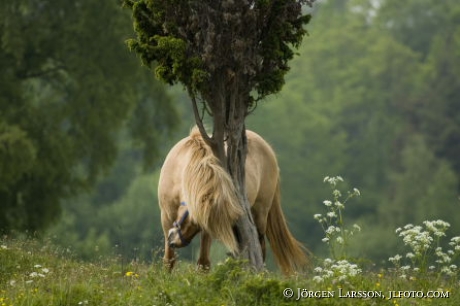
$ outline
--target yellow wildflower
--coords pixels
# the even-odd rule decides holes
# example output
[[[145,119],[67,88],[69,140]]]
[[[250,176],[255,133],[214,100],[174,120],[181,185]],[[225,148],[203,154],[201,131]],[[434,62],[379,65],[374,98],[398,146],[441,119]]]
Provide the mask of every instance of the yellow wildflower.
[[[125,276],[130,277],[134,277],[132,276],[137,277],[139,276],[137,273],[130,271],[129,271],[125,273]]]

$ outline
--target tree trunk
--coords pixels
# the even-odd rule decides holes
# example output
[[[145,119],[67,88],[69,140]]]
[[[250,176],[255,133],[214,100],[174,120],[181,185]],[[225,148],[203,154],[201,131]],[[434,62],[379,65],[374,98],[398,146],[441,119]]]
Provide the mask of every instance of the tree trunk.
[[[236,234],[239,245],[240,253],[240,257],[247,259],[257,271],[260,271],[264,266],[259,238],[259,236],[251,213],[251,206],[247,196],[245,180],[245,162],[247,151],[247,139],[243,122],[243,127],[240,131],[236,130],[232,134],[228,135],[227,146],[227,164],[228,170],[232,176],[233,180],[238,191],[238,196],[241,204],[245,212],[235,225]]]
[[[251,206],[247,196],[245,180],[245,163],[247,152],[247,141],[245,127],[245,118],[247,113],[246,98],[246,93],[242,93],[235,78],[229,82],[225,75],[221,73],[220,77],[214,79],[212,92],[210,97],[205,97],[205,101],[213,101],[209,105],[211,109],[213,118],[213,132],[212,137],[208,143],[211,147],[215,155],[221,162],[231,176],[235,185],[240,203],[245,213],[242,216],[235,224],[235,233],[239,246],[240,258],[247,259],[252,266],[257,271],[262,270],[264,265],[259,237],[251,212]],[[195,110],[195,118],[198,125],[202,125],[202,121]]]

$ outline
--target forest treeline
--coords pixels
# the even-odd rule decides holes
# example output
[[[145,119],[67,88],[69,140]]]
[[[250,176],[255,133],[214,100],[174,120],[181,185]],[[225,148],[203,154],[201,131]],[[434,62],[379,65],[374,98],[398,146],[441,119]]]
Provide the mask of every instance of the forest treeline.
[[[106,0],[97,2],[86,0],[76,2],[21,0],[1,2],[0,10],[0,233],[14,230],[34,232],[41,231],[60,217],[62,201],[74,197],[91,189],[111,168],[116,158],[120,140],[126,139],[134,144],[132,154],[143,160],[146,167],[153,165],[161,140],[174,125],[177,114],[163,88],[146,69],[140,69],[137,59],[128,50],[124,42],[133,32],[129,16],[116,1]]]
[[[362,231],[353,248],[358,256],[376,261],[385,259],[397,249],[395,228],[425,220],[442,219],[451,223],[452,235],[460,234],[459,194],[460,182],[460,9],[455,0],[438,1],[430,0],[343,0],[337,1],[317,1],[306,37],[294,60],[281,93],[260,102],[248,119],[247,126],[261,135],[272,145],[278,156],[282,183],[282,206],[294,235],[315,253],[321,253],[322,230],[312,215],[324,212],[322,201],[331,198],[330,189],[323,181],[324,176],[340,175],[346,180],[342,190],[358,188],[362,195],[346,205],[346,221],[360,224]],[[0,103],[0,197],[1,205],[0,224],[16,216],[22,231],[29,224],[21,219],[22,210],[47,210],[54,223],[46,232],[55,242],[73,249],[83,258],[93,258],[109,252],[148,259],[164,246],[156,195],[158,170],[168,149],[188,132],[193,123],[193,116],[186,96],[181,87],[174,87],[166,92],[127,50],[124,41],[132,35],[130,16],[110,0],[96,2],[78,1],[86,10],[71,11],[78,4],[59,1],[52,6],[41,8],[47,1],[17,1],[23,5],[1,4],[2,24]],[[197,245],[195,241],[189,248],[180,253],[185,258],[194,258]],[[150,157],[149,172],[142,167],[142,156]],[[93,192],[85,192],[87,185],[95,185]],[[33,26],[32,18],[40,20],[40,27]],[[41,226],[27,228],[38,231]]]
[[[362,191],[360,199],[347,206],[346,215],[361,225],[363,230],[356,249],[361,255],[385,260],[396,246],[394,229],[405,224],[440,218],[450,222],[454,233],[460,233],[459,213],[460,138],[460,10],[454,1],[413,0],[409,1],[386,0],[382,1],[326,1],[319,7],[309,29],[310,37],[305,40],[298,57],[294,62],[285,87],[280,95],[260,106],[251,120],[251,127],[262,131],[275,147],[281,164],[284,207],[289,207],[287,215],[297,235],[310,245],[317,246],[320,229],[310,217],[315,213],[322,213],[320,204],[328,194],[321,179],[327,175],[342,175],[349,184],[348,188],[356,187]]]

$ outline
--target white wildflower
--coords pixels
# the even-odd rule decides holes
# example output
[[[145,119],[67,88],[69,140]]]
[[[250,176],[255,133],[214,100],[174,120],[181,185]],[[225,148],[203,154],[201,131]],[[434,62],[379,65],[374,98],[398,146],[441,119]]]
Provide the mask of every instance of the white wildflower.
[[[398,254],[393,257],[391,257],[390,256],[389,261],[393,263],[398,262],[399,262],[402,257],[402,256]]]
[[[325,266],[328,266],[332,264],[333,262],[333,260],[329,258],[326,258],[324,261]]]
[[[323,182],[327,182],[328,183],[332,186],[337,186],[335,185],[339,182],[343,182],[343,178],[339,176],[333,177],[326,176],[323,181]]]
[[[315,283],[320,283],[324,282],[324,279],[320,276],[314,276],[313,279],[313,281],[317,282]]]
[[[439,219],[435,221],[434,220],[435,225],[439,227],[441,227],[446,229],[450,227],[450,223],[447,222]]]
[[[406,266],[402,266],[401,269],[401,270],[406,271],[406,270],[410,270],[410,265],[404,265]]]
[[[315,273],[320,273],[324,270],[320,267],[316,267],[314,270]]]
[[[451,276],[455,275],[455,270],[453,270],[449,267],[446,266],[441,268],[441,273],[443,273],[449,276]]]
[[[414,226],[412,224],[408,224],[404,226],[404,229],[408,230],[409,229],[413,228]]]
[[[425,221],[423,222],[427,229],[432,232],[436,237],[440,237],[445,236],[445,232],[450,226],[450,224],[442,220],[438,220],[434,221]]]
[[[452,259],[448,254],[442,252],[439,252],[435,254],[439,257],[439,258],[440,259],[435,262],[444,263],[450,263]]]
[[[325,233],[329,235],[333,234],[336,230],[336,227],[332,225],[330,226],[326,229]]]
[[[356,188],[354,188],[353,191],[355,195],[360,196],[360,191]]]
[[[342,282],[347,279],[347,275],[345,273],[344,275],[341,275],[336,279],[340,282]]]
[[[341,192],[339,190],[335,189],[334,191],[333,189],[333,196],[336,198],[338,198],[342,196]]]
[[[445,236],[447,235],[443,232],[441,231],[437,231],[433,233],[436,237],[440,237]]]

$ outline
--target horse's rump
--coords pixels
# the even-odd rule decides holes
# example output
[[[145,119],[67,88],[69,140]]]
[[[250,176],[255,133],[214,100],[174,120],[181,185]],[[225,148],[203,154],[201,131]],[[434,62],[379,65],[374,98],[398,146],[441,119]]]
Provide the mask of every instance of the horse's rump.
[[[158,192],[159,198],[159,204],[162,211],[162,222],[166,235],[168,228],[177,217],[177,212],[181,202],[187,203],[191,221],[196,223],[213,237],[220,240],[230,251],[236,253],[238,248],[233,232],[232,227],[243,211],[240,205],[233,182],[230,176],[213,154],[209,146],[205,143],[196,126],[187,138],[183,139],[172,148],[166,159],[161,172]],[[260,136],[253,132],[247,130],[248,146],[248,154],[246,160],[246,189],[253,217],[259,236],[263,238],[267,234],[277,262],[284,273],[289,274],[306,264],[306,256],[302,249],[301,245],[289,232],[280,204],[279,183],[279,170],[275,155],[272,149]]]
[[[232,227],[235,222],[242,214],[243,210],[239,203],[235,188],[231,177],[223,167],[217,157],[214,156],[209,146],[205,143],[196,127],[192,131],[189,139],[184,145],[190,149],[188,163],[183,172],[183,184],[182,195],[189,208],[191,219],[215,238],[219,239],[222,243],[228,247],[230,251],[237,254],[238,246],[233,233]]]

